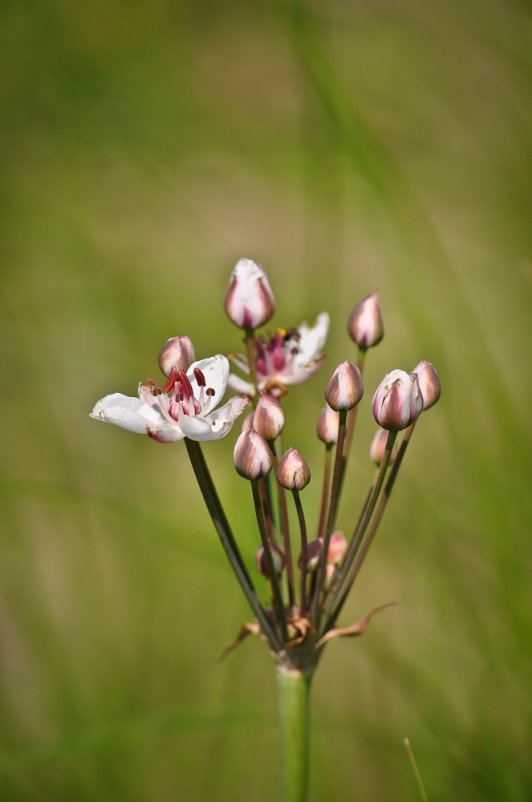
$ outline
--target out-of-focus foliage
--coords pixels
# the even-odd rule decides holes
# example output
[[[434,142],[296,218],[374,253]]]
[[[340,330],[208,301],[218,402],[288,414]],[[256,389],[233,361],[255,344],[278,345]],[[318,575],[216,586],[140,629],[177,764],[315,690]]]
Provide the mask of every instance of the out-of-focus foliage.
[[[0,589],[0,796],[4,802],[268,801],[275,797],[277,762],[273,666],[259,642],[246,643],[221,665],[217,657],[249,615],[225,562],[180,446],[163,446],[88,419],[93,401],[113,389],[134,394],[137,381],[157,372],[156,351],[169,335],[188,333],[201,356],[239,348],[238,333],[223,315],[222,300],[230,270],[241,255],[264,263],[278,300],[277,323],[292,326],[326,308],[333,315],[327,365],[308,385],[290,391],[285,444],[301,449],[314,473],[305,497],[309,516],[317,511],[322,456],[314,431],[325,379],[336,363],[355,354],[344,327],[352,305],[377,287],[387,328],[384,341],[368,359],[363,405],[341,522],[348,532],[372,472],[368,460],[371,390],[390,367],[411,368],[423,357],[438,365],[444,389],[441,401],[420,423],[392,505],[344,618],[346,624],[377,603],[399,601],[359,641],[331,643],[314,687],[312,800],[414,800],[417,794],[401,741],[410,738],[431,801],[525,802],[532,790],[529,744],[532,701],[528,687],[531,647],[529,447],[530,443],[532,28],[529,5],[514,0],[208,3],[5,0],[1,8],[2,280],[0,285],[2,386]],[[231,468],[232,436],[205,449],[245,555],[251,560],[256,546],[247,486]]]

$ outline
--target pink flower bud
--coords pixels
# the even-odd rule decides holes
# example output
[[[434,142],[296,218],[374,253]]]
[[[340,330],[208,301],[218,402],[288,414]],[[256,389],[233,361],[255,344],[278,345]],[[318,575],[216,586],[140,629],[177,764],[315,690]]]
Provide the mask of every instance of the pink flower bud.
[[[320,414],[317,425],[317,434],[320,440],[327,445],[332,445],[337,443],[338,435],[339,413],[326,404],[323,408]]]
[[[296,449],[288,449],[284,454],[279,463],[276,474],[279,484],[289,490],[302,490],[309,483],[311,476],[309,466]]]
[[[306,551],[307,571],[314,571],[317,567],[323,547],[323,539],[319,538],[308,543]],[[298,567],[303,568],[303,554],[301,554],[298,561]]]
[[[250,259],[240,259],[233,271],[224,304],[227,315],[236,326],[243,329],[254,329],[263,325],[270,320],[275,310],[275,300],[266,275],[262,268]]]
[[[384,332],[382,318],[377,293],[373,292],[354,307],[350,315],[348,322],[348,331],[352,339],[360,348],[365,349],[376,345],[382,340]]]
[[[370,446],[369,455],[372,461],[378,466],[381,464],[384,454],[388,438],[388,431],[384,429],[380,428],[376,431]],[[390,460],[390,464],[392,464],[397,454],[398,448],[396,443],[393,448]]]
[[[251,480],[255,480],[263,477],[267,475],[273,466],[273,458],[269,447],[266,441],[251,428],[242,432],[236,441],[233,453],[233,459],[237,472],[244,478]]]
[[[158,359],[159,365],[164,375],[169,376],[173,369],[177,371],[183,370],[186,371],[195,360],[195,352],[191,340],[186,336],[174,336],[166,341],[160,351]]]
[[[433,365],[426,360],[422,360],[414,369],[413,373],[417,376],[418,385],[423,399],[423,409],[427,410],[439,400],[441,393],[441,387],[438,375]]]
[[[327,562],[336,565],[340,564],[348,547],[348,542],[343,532],[338,531],[331,534],[327,557]]]
[[[286,561],[283,553],[275,544],[270,544],[275,573],[280,575],[285,566]],[[256,553],[256,562],[257,570],[264,576],[269,578],[269,574],[268,563],[264,552],[264,548],[260,546]]]
[[[253,428],[263,437],[267,440],[273,440],[280,434],[284,427],[285,423],[285,415],[281,403],[270,395],[262,395],[259,400],[253,416]]]
[[[404,429],[415,421],[423,409],[423,400],[415,374],[409,374],[399,369],[395,369],[386,375],[377,389],[373,398],[373,413],[376,421],[384,429],[396,431]]]
[[[351,409],[357,405],[361,399],[364,391],[361,373],[359,368],[346,360],[338,366],[330,379],[325,391],[325,397],[327,402],[332,409],[338,411],[346,411]]]

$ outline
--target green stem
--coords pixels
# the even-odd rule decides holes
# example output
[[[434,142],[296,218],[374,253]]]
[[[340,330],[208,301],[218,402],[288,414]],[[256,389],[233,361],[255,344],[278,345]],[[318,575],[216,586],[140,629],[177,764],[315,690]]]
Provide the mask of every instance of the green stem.
[[[258,599],[251,579],[242,558],[237,544],[222,506],[200,446],[199,442],[185,438],[185,443],[190,461],[208,510],[227,557],[252,610],[260,623],[262,631],[268,639],[273,649],[277,651],[282,645],[279,637],[272,627]]]
[[[280,665],[277,668],[277,683],[279,712],[281,772],[280,781],[280,802],[307,802],[309,782],[309,746],[310,742],[309,721],[309,694],[313,672],[307,673]]]

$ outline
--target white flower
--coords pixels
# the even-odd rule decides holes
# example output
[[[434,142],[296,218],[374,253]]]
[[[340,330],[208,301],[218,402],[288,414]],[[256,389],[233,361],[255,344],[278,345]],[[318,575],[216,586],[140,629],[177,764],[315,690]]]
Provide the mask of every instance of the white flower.
[[[256,360],[255,364],[259,390],[277,395],[283,395],[286,386],[302,383],[313,375],[321,365],[325,357],[322,353],[329,327],[329,315],[324,311],[317,318],[311,327],[305,321],[296,329],[279,329],[268,338],[255,338]],[[230,374],[228,384],[234,391],[250,396],[254,396],[254,389],[251,382],[234,374]],[[243,356],[239,356],[232,359],[233,364],[249,378],[249,368]]]
[[[139,397],[129,397],[119,393],[107,395],[96,403],[90,416],[98,420],[114,424],[130,431],[147,435],[160,442],[175,442],[186,437],[198,441],[219,439],[229,432],[235,420],[248,404],[248,398],[234,397],[217,410],[213,411],[225,392],[228,383],[229,363],[225,356],[219,354],[213,357],[194,362],[187,371],[173,369],[162,391],[151,379],[139,385]]]

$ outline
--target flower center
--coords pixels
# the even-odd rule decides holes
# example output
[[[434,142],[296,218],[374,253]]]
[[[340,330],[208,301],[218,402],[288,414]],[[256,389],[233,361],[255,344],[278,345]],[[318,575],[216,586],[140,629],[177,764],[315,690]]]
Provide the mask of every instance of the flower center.
[[[261,376],[266,377],[274,375],[284,370],[298,352],[299,354],[299,342],[300,336],[297,329],[278,329],[268,338],[256,337],[255,344],[257,357],[256,358],[256,367],[257,371]]]
[[[147,380],[146,385],[153,396],[160,396],[164,394],[167,401],[166,409],[171,418],[178,422],[184,416],[192,416],[207,412],[216,391],[211,387],[207,387],[205,376],[199,368],[194,368],[194,376],[197,386],[195,395],[193,386],[185,371],[174,368],[170,372],[162,391],[151,378]]]

